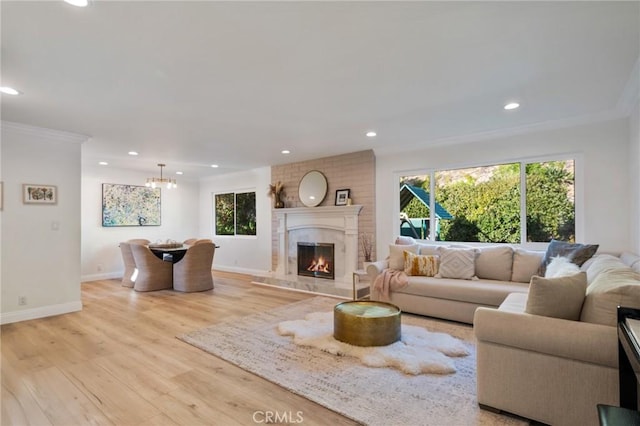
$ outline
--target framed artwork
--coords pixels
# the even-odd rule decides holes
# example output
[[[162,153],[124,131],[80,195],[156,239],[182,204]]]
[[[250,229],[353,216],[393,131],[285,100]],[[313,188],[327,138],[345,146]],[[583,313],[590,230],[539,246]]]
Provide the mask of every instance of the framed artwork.
[[[338,206],[344,206],[348,205],[348,202],[350,194],[350,189],[341,189],[336,191],[335,205]]]
[[[57,186],[53,185],[37,184],[23,184],[23,204],[55,205],[58,201],[58,195]]]
[[[3,182],[0,182],[0,211],[4,210],[3,209]]]
[[[161,193],[160,188],[151,188],[144,186],[113,184],[104,183],[102,186],[102,227],[109,227],[134,226],[157,226],[161,225]]]

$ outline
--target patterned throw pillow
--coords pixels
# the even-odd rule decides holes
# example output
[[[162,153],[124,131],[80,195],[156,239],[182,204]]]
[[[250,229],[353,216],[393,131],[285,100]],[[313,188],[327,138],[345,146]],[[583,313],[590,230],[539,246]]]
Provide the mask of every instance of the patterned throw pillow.
[[[441,278],[468,279],[466,280],[477,279],[474,274],[475,274],[475,263],[476,249],[446,248],[443,247],[440,251],[440,260],[439,271],[436,277]]]
[[[404,251],[404,271],[407,275],[414,276],[424,276],[433,277],[438,271],[438,256],[432,255],[418,255],[408,251]]]

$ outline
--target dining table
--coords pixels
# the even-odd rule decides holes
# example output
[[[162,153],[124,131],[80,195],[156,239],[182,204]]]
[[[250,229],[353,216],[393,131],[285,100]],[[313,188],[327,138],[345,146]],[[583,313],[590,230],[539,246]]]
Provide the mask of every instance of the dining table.
[[[154,244],[149,244],[149,249],[159,258],[163,260],[168,262],[175,263],[179,261],[183,258],[187,251],[190,246],[184,244],[176,243],[156,243]]]

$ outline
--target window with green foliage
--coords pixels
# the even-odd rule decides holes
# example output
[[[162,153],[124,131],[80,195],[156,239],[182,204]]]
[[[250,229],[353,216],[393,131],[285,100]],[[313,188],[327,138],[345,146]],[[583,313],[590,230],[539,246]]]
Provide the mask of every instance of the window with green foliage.
[[[540,162],[523,162],[450,170],[434,170],[424,175],[401,177],[400,184],[401,234],[423,239],[447,241],[504,243],[547,242],[553,239],[575,242],[575,177],[573,160]]]
[[[243,193],[233,193],[215,194],[214,199],[215,231],[216,235],[256,235],[256,197],[255,192],[245,192]]]

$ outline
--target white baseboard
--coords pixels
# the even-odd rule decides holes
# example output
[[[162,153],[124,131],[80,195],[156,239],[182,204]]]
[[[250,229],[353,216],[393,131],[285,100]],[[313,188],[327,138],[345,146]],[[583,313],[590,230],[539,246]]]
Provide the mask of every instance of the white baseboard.
[[[251,275],[260,275],[267,274],[269,271],[260,270],[245,268],[234,267],[215,265],[213,270],[217,270],[225,272],[230,272]]]
[[[111,272],[109,273],[93,274],[81,276],[81,282],[87,282],[100,280],[111,279],[121,279],[124,273],[120,272]]]
[[[22,321],[41,318],[63,314],[80,311],[82,310],[82,301],[77,301],[75,302],[70,302],[61,304],[45,306],[41,307],[16,311],[3,313],[0,313],[0,324],[7,324]]]

